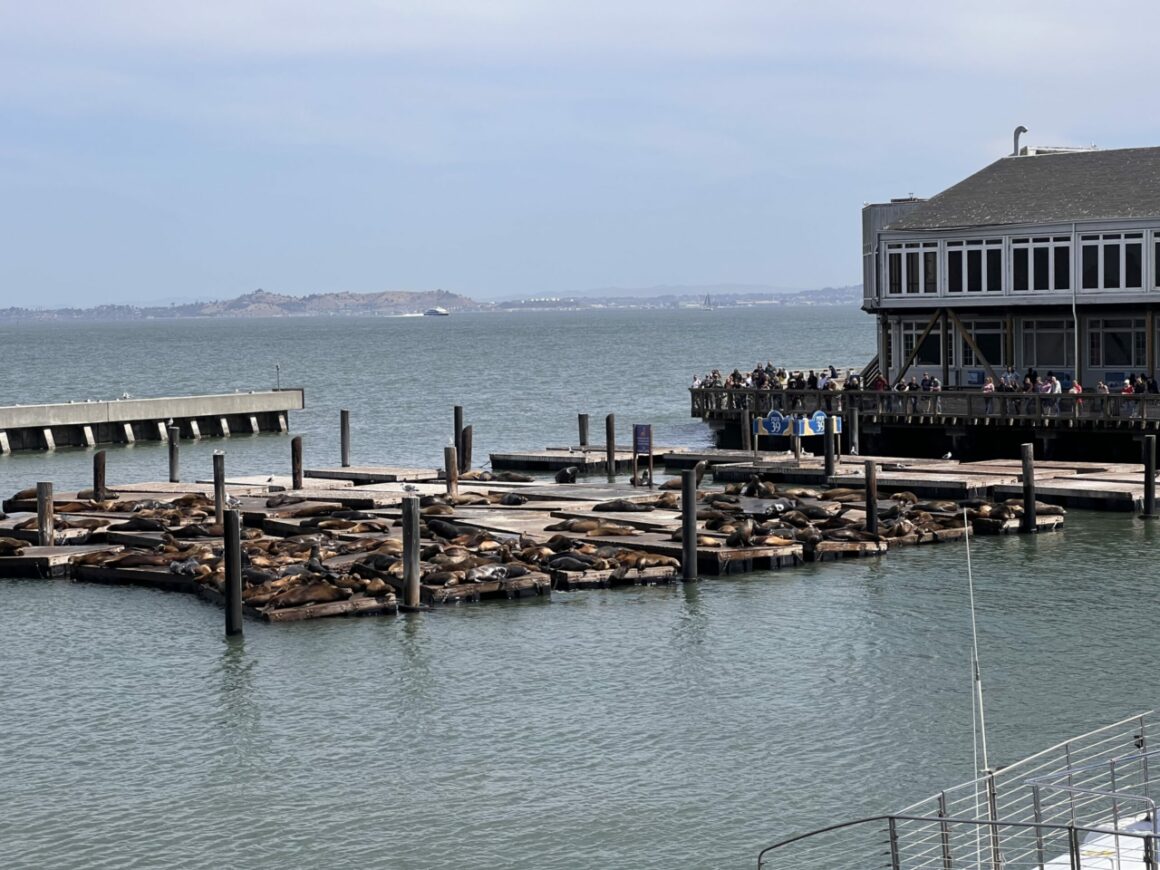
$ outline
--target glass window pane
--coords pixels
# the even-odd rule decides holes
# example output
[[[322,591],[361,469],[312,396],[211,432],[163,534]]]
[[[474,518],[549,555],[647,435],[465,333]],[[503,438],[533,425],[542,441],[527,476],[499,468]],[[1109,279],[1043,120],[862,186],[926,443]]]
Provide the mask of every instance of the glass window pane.
[[[1024,366],[1030,366],[1035,364],[1035,335],[1030,326],[1024,326],[1023,341],[1023,357],[1022,362]]]
[[[921,346],[916,361],[918,364],[929,365],[941,364],[941,335],[936,331],[932,331],[927,337]]]
[[[978,292],[982,290],[982,251],[978,250],[968,250],[967,255],[967,290],[970,292]]]
[[[1084,245],[1082,249],[1082,289],[1097,289],[1099,285],[1098,264],[1098,247],[1094,245]]]
[[[901,255],[897,253],[892,253],[888,255],[889,275],[888,285],[890,293],[901,293]]]
[[[993,367],[1006,364],[1002,357],[1002,345],[1001,334],[997,332],[985,332],[973,336],[980,350],[988,362]]]
[[[1070,246],[1059,246],[1054,248],[1054,289],[1059,290],[1066,290],[1070,289]]]
[[[1102,365],[1100,357],[1101,333],[1093,330],[1089,332],[1089,366],[1098,366]]]
[[[986,289],[990,292],[1002,292],[1002,252],[999,250],[992,249],[987,251],[987,277]]]
[[[937,253],[933,251],[929,251],[923,253],[923,292],[928,293],[937,293]]]
[[[1033,285],[1035,290],[1046,290],[1050,289],[1049,277],[1049,249],[1045,247],[1038,247],[1033,249]]]
[[[1121,244],[1108,244],[1103,247],[1103,289],[1116,289],[1121,287],[1120,257],[1121,253]]]
[[[1131,347],[1132,349],[1132,333],[1121,331],[1109,331],[1103,333],[1103,357],[1105,366],[1120,366],[1129,367],[1133,366]]]
[[[961,292],[963,288],[962,275],[962,251],[950,251],[947,258],[948,268],[948,292]]]
[[[908,252],[906,255],[906,294],[917,293],[919,288],[919,256],[917,252]]]
[[[1155,276],[1155,282],[1156,286],[1160,286],[1160,241],[1155,242],[1154,260]]]
[[[1038,367],[1065,365],[1066,356],[1064,334],[1060,332],[1041,333],[1037,335],[1036,346],[1037,355],[1034,364]]]
[[[1027,248],[1013,249],[1013,291],[1025,291],[1029,289],[1029,257]]]
[[[1124,286],[1130,288],[1138,288],[1142,286],[1142,245],[1138,243],[1127,243],[1125,247],[1125,279]]]
[[[1146,365],[1146,354],[1145,333],[1142,329],[1133,333],[1134,339],[1134,361],[1133,365],[1142,367]]]

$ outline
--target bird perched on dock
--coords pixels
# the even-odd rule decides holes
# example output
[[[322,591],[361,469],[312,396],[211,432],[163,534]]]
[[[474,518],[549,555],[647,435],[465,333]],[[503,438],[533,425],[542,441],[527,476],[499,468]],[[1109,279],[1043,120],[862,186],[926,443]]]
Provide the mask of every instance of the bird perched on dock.
[[[411,493],[415,493],[419,491],[419,488],[413,484],[405,483],[402,488],[406,492]]]
[[[943,455],[942,458],[944,460],[950,460],[952,457],[952,453],[949,451]]]

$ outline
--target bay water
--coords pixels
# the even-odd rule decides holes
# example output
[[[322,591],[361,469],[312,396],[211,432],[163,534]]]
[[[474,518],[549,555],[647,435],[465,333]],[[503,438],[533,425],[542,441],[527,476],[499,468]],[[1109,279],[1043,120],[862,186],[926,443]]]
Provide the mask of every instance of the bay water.
[[[338,620],[283,626],[247,623],[244,641],[223,639],[221,611],[186,596],[40,580],[0,580],[1,867],[705,868],[751,866],[760,847],[801,830],[893,809],[972,776],[969,629],[964,546],[957,543],[892,552],[887,557],[659,587],[554,594],[551,600],[465,606],[409,617]],[[575,442],[575,413],[589,412],[598,441],[604,413],[615,412],[624,443],[632,422],[652,422],[658,444],[708,445],[708,429],[687,415],[691,374],[767,360],[785,366],[862,365],[873,353],[873,321],[855,309],[771,307],[739,310],[608,310],[407,318],[1,324],[5,373],[0,404],[187,394],[303,385],[308,408],[291,416],[292,431],[305,436],[307,465],[338,464],[338,408],[352,409],[354,463],[437,465],[450,432],[452,404],[464,404],[477,453]],[[972,544],[992,761],[1000,764],[1151,705],[1154,528],[1130,516],[1073,512],[1060,534],[978,540]],[[185,475],[208,477],[213,449],[225,449],[231,473],[287,472],[289,438],[261,435],[181,444]],[[91,450],[0,457],[0,493],[52,479],[62,489],[88,485]],[[109,482],[164,479],[164,446],[109,447]]]

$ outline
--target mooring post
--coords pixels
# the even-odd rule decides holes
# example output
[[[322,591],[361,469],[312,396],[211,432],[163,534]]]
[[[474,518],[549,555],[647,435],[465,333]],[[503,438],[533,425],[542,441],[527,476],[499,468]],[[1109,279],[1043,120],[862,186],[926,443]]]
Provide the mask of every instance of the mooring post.
[[[303,447],[302,436],[295,436],[291,441],[291,467],[292,489],[299,490],[303,488]]]
[[[751,452],[753,437],[751,412],[747,409],[743,409],[741,413],[741,449],[745,452]]]
[[[1034,473],[1034,443],[1026,443],[1021,445],[1022,467],[1023,516],[1021,522],[1021,532],[1033,532],[1037,531],[1036,502],[1036,495]]]
[[[453,444],[457,450],[461,450],[462,446],[462,435],[464,424],[464,414],[462,405],[455,405],[453,408]]]
[[[801,437],[795,434],[791,436],[791,446],[796,462],[800,463],[802,452]]]
[[[94,453],[93,460],[93,499],[97,501],[103,500],[106,495],[106,450],[101,450]]]
[[[224,512],[225,605],[225,630],[227,637],[243,634],[242,577],[240,520],[238,511],[232,509]]]
[[[38,545],[44,547],[53,546],[55,541],[54,528],[54,509],[53,486],[52,482],[38,482],[36,487],[37,497],[37,517]]]
[[[1144,435],[1143,446],[1144,484],[1144,494],[1143,517],[1155,517],[1155,486],[1156,464],[1156,435]]]
[[[850,427],[848,438],[848,453],[852,455],[858,455],[860,452],[860,408],[856,407],[851,407],[849,415]]]
[[[419,498],[415,496],[405,496],[402,501],[402,527],[404,570],[404,605],[410,608],[418,607],[420,602],[420,525]]]
[[[212,458],[213,468],[213,479],[215,510],[215,521],[219,524],[224,523],[224,516],[226,496],[225,489],[225,454],[220,451],[215,451]]]
[[[579,447],[584,448],[588,446],[589,422],[589,415],[585,413],[578,413]]]
[[[461,474],[470,470],[472,462],[473,426],[470,424],[464,427],[461,437],[462,442],[459,457],[459,468]]]
[[[827,479],[831,478],[835,473],[836,465],[836,452],[835,448],[836,432],[836,420],[834,416],[829,415],[825,418],[824,441],[824,474]]]
[[[448,494],[453,496],[458,495],[458,479],[459,475],[457,451],[454,446],[449,446],[444,448],[444,463],[447,491]]]
[[[346,409],[340,409],[340,455],[341,467],[345,468],[350,467],[350,411]]]
[[[168,426],[168,449],[169,471],[169,481],[175,483],[180,481],[179,456],[179,446],[180,430],[178,426]]]
[[[866,531],[871,534],[878,534],[877,487],[877,469],[876,462],[868,459],[865,464],[866,500],[865,512],[866,516]]]
[[[614,480],[616,473],[616,454],[615,431],[615,414],[608,414],[606,417],[606,460],[608,477],[610,481]]]
[[[686,469],[681,472],[682,486],[681,514],[682,518],[682,572],[684,581],[692,581],[698,578],[697,529],[697,473],[695,469]]]

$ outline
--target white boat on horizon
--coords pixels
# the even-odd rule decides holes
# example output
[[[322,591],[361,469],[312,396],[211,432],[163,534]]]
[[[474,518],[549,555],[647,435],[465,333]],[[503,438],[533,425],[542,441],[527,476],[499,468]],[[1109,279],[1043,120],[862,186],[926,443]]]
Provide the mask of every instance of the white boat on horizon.
[[[423,312],[423,316],[449,316],[450,312],[446,309],[442,307],[436,306]]]

